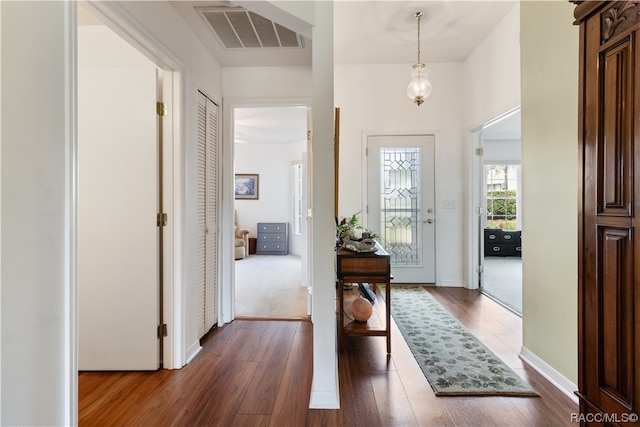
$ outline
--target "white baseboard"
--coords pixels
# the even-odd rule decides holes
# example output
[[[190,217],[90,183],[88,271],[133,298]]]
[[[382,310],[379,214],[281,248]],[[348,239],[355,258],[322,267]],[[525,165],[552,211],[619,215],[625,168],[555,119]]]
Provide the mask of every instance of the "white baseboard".
[[[311,396],[309,406],[310,409],[340,409],[340,404],[338,394],[337,392],[329,392],[313,391],[312,389]]]
[[[519,356],[522,360],[534,369],[549,381],[557,388],[577,404],[578,402],[578,398],[575,392],[578,388],[577,385],[572,382],[524,346],[522,346]]]
[[[436,286],[445,287],[465,287],[464,283],[458,280],[441,280],[437,281]]]
[[[337,358],[336,363],[335,382],[336,388],[337,389],[329,391],[315,391],[313,383],[312,385],[309,406],[310,409],[340,409],[340,401],[338,383],[339,385],[339,376],[337,368]]]
[[[199,353],[202,349],[202,346],[199,345],[199,341],[197,341],[189,347],[186,352],[186,364],[189,364]]]

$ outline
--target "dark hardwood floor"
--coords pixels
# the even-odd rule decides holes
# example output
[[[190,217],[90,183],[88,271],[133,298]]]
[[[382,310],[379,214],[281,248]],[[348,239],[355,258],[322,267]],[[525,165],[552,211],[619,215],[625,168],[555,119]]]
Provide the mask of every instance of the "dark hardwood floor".
[[[79,374],[79,425],[87,426],[353,426],[571,426],[571,414],[579,412],[577,405],[519,359],[521,319],[479,292],[456,288],[430,288],[429,291],[473,333],[538,391],[542,397],[436,397],[395,326],[392,330],[392,355],[387,358],[384,337],[346,337],[345,352],[339,355],[341,410],[308,410],[312,374],[312,324],[307,321],[271,321],[237,320],[212,332],[203,343],[203,351],[184,369],[170,371],[122,373],[102,373],[84,372]]]

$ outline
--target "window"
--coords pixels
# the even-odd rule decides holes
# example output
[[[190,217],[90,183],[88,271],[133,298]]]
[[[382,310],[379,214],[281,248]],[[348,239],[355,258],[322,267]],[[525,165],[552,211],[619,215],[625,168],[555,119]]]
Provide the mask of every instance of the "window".
[[[303,169],[301,163],[296,163],[292,165],[293,171],[293,198],[294,196],[293,205],[294,209],[293,216],[293,234],[300,235],[301,233],[303,209]]]
[[[486,199],[486,211],[485,226],[488,228],[500,228],[506,230],[518,230],[518,179],[520,166],[505,164],[500,165],[496,164],[485,165]]]

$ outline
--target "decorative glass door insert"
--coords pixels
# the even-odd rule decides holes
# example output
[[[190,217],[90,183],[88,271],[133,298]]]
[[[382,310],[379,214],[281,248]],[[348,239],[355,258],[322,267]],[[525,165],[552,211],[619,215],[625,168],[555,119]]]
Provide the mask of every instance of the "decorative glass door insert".
[[[380,148],[381,183],[380,206],[381,206],[380,227],[384,241],[385,250],[390,254],[393,265],[416,266],[421,266],[422,262],[420,254],[422,250],[421,228],[422,222],[421,208],[422,204],[420,186],[420,148]]]

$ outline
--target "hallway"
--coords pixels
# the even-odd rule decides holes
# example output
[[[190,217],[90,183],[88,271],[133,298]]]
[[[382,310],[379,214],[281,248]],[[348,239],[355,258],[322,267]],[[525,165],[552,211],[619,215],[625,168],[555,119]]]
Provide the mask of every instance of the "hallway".
[[[473,333],[539,392],[541,397],[436,397],[394,324],[392,329],[393,355],[386,357],[384,340],[373,337],[348,339],[346,351],[339,355],[341,410],[311,410],[307,408],[311,389],[312,343],[312,324],[306,321],[263,321],[237,320],[211,333],[203,344],[203,350],[192,363],[180,370],[143,373],[81,373],[79,377],[79,425],[84,426],[123,425],[290,426],[318,425],[341,426],[365,425],[374,426],[435,426],[448,425],[571,426],[571,414],[578,411],[577,405],[519,359],[521,318],[480,293],[459,288],[429,288],[430,292]]]

